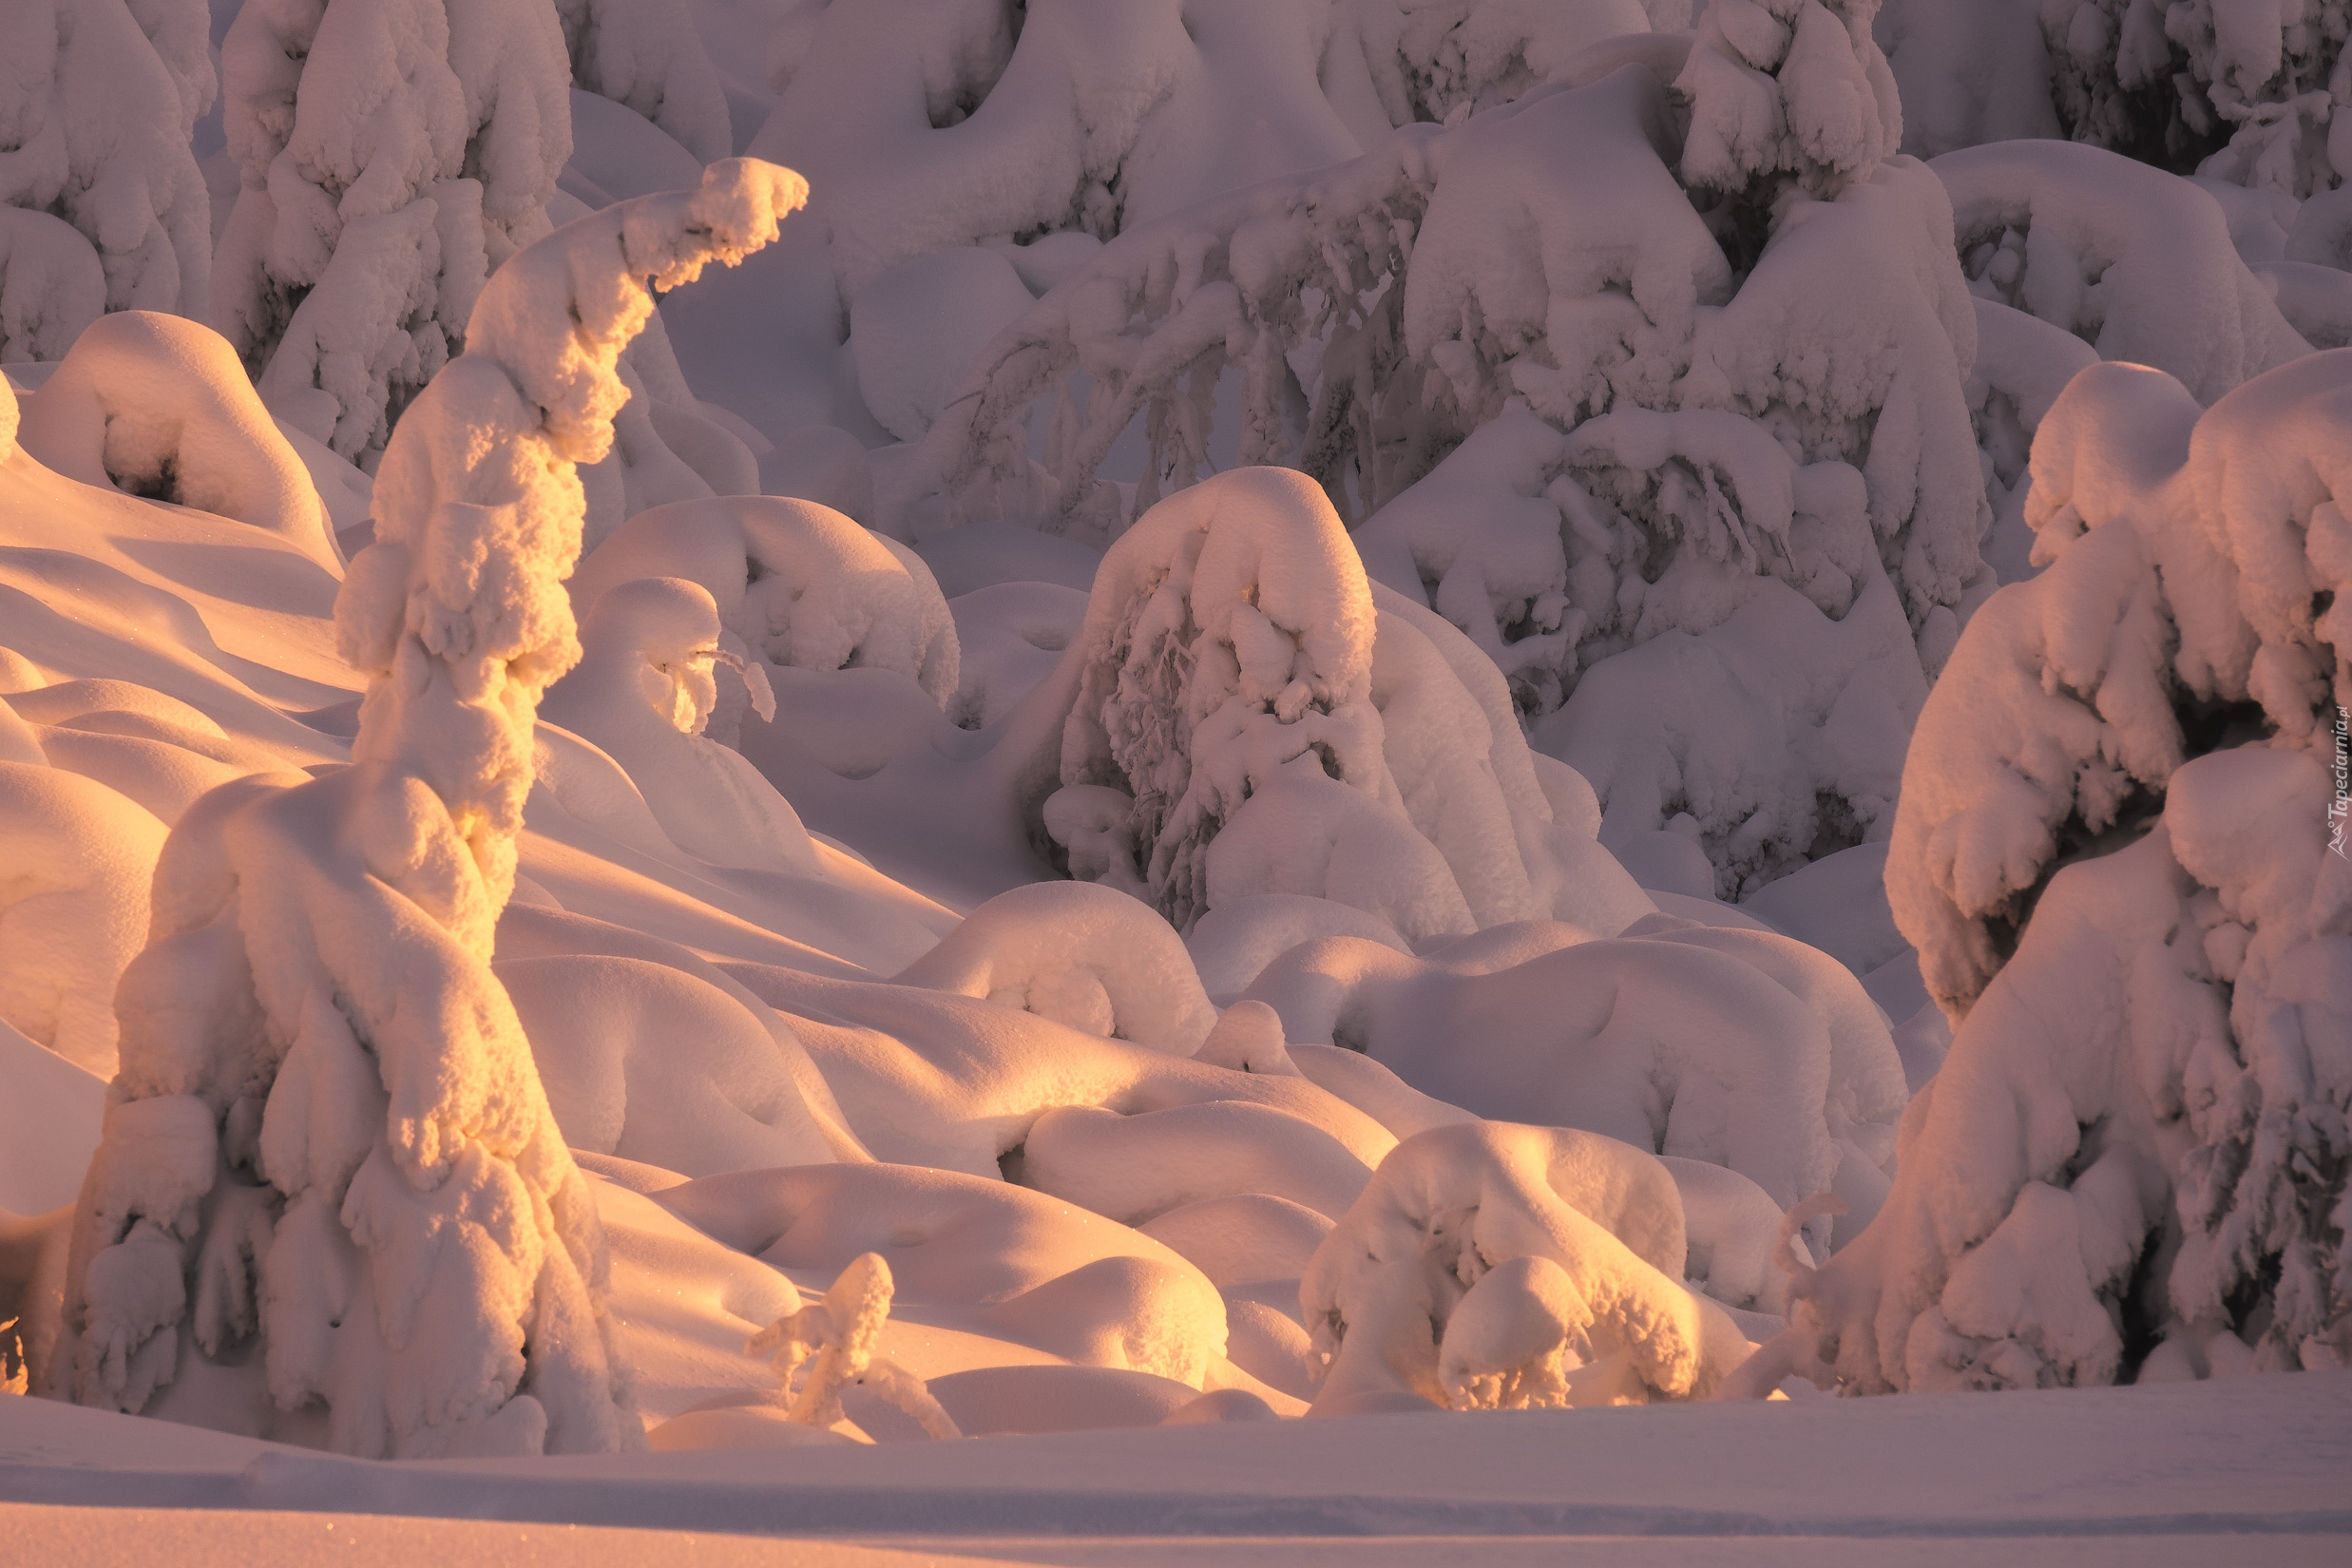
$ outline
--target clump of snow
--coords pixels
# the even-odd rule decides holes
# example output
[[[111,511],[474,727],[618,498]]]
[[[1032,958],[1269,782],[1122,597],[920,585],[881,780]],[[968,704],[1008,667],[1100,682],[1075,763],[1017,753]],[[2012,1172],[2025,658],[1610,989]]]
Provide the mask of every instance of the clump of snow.
[[[1556,823],[1493,671],[1441,621],[1405,600],[1375,596],[1328,499],[1293,470],[1252,468],[1221,475],[1161,502],[1105,554],[1079,637],[1065,657],[1073,690],[1060,738],[1059,789],[1042,803],[1043,825],[1075,874],[1137,893],[1187,931],[1208,908],[1239,899],[1284,892],[1329,899],[1375,913],[1409,942],[1555,912],[1615,931],[1647,911],[1647,902],[1592,840]]]
[[[1217,1019],[1180,938],[1151,908],[1112,889],[1081,884],[1038,884],[1013,889],[982,904],[936,947],[894,978],[894,983],[930,987],[1010,1004],[1092,1034],[1127,1040],[1186,1057],[1198,1051]]]
[[[2342,604],[2352,582],[2352,539],[2337,503],[2352,352],[2309,355],[2250,382],[2207,410],[2160,371],[2101,364],[2078,374],[2043,423],[2027,509],[2047,571],[1989,600],[1930,699],[1915,738],[1887,871],[1891,903],[1957,1032],[1943,1068],[1906,1117],[1899,1177],[1876,1224],[1808,1284],[1802,1328],[1845,1385],[1862,1389],[2072,1383],[2343,1363],[2352,1336],[2343,1247],[2343,1098],[2352,882],[2341,853],[2344,716],[2352,692]]]
[[[538,693],[579,654],[561,580],[576,559],[584,507],[573,465],[603,456],[624,391],[615,371],[621,351],[654,308],[647,286],[674,287],[765,243],[806,189],[788,170],[733,162],[710,169],[701,190],[641,198],[573,225],[514,257],[474,309],[466,353],[430,385],[395,435],[377,478],[375,542],[354,559],[336,603],[341,647],[372,678],[349,767],[318,777],[259,775],[211,792],[180,820],[158,866],[148,941],[117,992],[123,1053],[103,1142],[75,1216],[60,1329],[43,1385],[79,1402],[169,1413],[182,1367],[244,1384],[246,1418],[289,1436],[366,1456],[600,1450],[642,1440],[606,1299],[608,1257],[591,1196],[566,1151],[511,1000],[489,968],[495,921],[512,888]],[[187,1414],[221,1419],[201,1391]]]
[[[232,517],[281,535],[329,570],[339,572],[341,562],[325,507],[303,462],[272,422],[227,342],[196,322],[143,310],[105,316],[82,334],[32,400],[20,427],[19,439],[29,455],[69,478]]]
[[[1333,1415],[1397,1406],[1399,1396],[1459,1408],[1637,1403],[1658,1398],[1703,1397],[1748,1353],[1748,1342],[1724,1311],[1680,1284],[1685,1249],[1681,1206],[1673,1179],[1651,1155],[1591,1134],[1488,1121],[1430,1130],[1400,1144],[1318,1250],[1302,1283],[1302,1302],[1327,1369],[1313,1412]]]
[[[0,204],[29,211],[0,218],[1,316],[13,316],[0,357],[54,359],[90,316],[89,260],[104,274],[103,309],[199,313],[206,296],[212,250],[206,188],[190,148],[190,128],[215,98],[216,79],[205,48],[205,8],[196,0],[24,0],[0,16],[0,57],[10,61],[7,84],[0,86],[0,143],[10,149],[0,167]],[[28,220],[33,213],[64,220],[74,235]]]
[[[746,1354],[772,1352],[782,1394],[790,1399],[785,1419],[808,1426],[830,1427],[843,1420],[840,1391],[851,1383],[866,1386],[916,1420],[928,1437],[947,1441],[963,1435],[920,1379],[876,1350],[876,1344],[889,1310],[894,1287],[889,1264],[878,1253],[869,1252],[851,1261],[820,1301],[774,1322],[746,1344]]]

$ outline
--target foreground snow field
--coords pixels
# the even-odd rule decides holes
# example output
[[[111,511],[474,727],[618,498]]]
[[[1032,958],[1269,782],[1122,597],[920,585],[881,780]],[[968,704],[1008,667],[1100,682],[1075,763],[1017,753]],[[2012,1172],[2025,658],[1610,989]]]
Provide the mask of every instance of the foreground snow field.
[[[126,1543],[158,1539],[167,1519],[198,1563],[239,1541],[253,1562],[320,1552],[332,1522],[338,1558],[439,1547],[596,1562],[634,1550],[684,1550],[677,1532],[695,1531],[693,1561],[795,1564],[985,1560],[1063,1564],[1673,1562],[2341,1563],[2352,1533],[2345,1373],[2160,1388],[1643,1410],[1508,1413],[1472,1424],[1420,1414],[845,1450],[389,1465],[343,1461],[198,1431],[27,1402],[0,1408],[0,1520],[38,1540],[89,1539],[95,1504],[137,1503],[143,1511],[108,1524]]]
[[[2326,1561],[2352,1554],[2352,10],[2336,0],[20,0],[0,19],[0,1559],[692,1556],[790,1562]]]

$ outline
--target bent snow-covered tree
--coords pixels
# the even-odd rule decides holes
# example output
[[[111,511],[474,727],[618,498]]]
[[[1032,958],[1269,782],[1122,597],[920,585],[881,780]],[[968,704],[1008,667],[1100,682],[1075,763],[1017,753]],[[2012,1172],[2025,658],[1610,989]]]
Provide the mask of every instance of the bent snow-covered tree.
[[[237,348],[274,413],[372,469],[401,410],[462,346],[467,321],[488,275],[550,227],[545,206],[571,148],[564,39],[553,10],[539,0],[456,4],[442,0],[254,0],[239,11],[222,46],[228,145],[239,167],[240,191],[222,235],[212,297],[212,322]]]
[[[2089,1383],[2352,1363],[2352,867],[2345,859],[2346,717],[2352,696],[2351,350],[2310,355],[2249,382],[2205,411],[2173,378],[2139,366],[2095,365],[2068,386],[2036,438],[2028,511],[2047,571],[1993,596],[1972,623],[1922,717],[1908,758],[1886,878],[1895,914],[1958,1033],[1942,1069],[1906,1116],[1895,1184],[1874,1225],[1808,1281],[1797,1329],[1854,1390]]]
[[[374,494],[377,541],[354,560],[336,604],[339,647],[371,679],[351,767],[316,779],[262,776],[218,789],[190,809],[163,851],[149,940],[119,991],[122,1060],[102,1144],[73,1219],[62,1329],[45,1386],[84,1403],[169,1414],[175,1375],[201,1357],[208,1376],[251,1379],[250,1409],[277,1408],[280,1435],[366,1456],[614,1449],[640,1441],[628,1378],[604,1305],[607,1262],[598,1216],[553,1119],[511,1001],[490,970],[494,923],[511,889],[539,693],[579,657],[564,579],[579,551],[584,498],[574,466],[602,457],[623,396],[616,361],[665,289],[765,244],[806,194],[797,175],[747,160],[714,165],[699,190],[640,198],[583,220],[517,255],[484,293],[468,326],[468,350],[426,388],[387,452]]]

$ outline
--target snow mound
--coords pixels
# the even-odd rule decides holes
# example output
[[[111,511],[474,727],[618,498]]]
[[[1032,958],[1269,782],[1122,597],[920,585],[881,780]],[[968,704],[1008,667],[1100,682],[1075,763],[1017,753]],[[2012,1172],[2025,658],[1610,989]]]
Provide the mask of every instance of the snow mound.
[[[116,983],[144,941],[145,891],[163,843],[162,825],[147,811],[98,782],[42,763],[37,753],[0,762],[0,831],[6,834],[0,858],[10,870],[0,885],[0,1021],[102,1079],[114,1073],[117,1032],[112,1001]]]
[[[1136,892],[1188,931],[1210,908],[1243,898],[1284,893],[1329,899],[1374,913],[1409,942],[1464,933],[1484,924],[1558,912],[1614,931],[1647,911],[1648,902],[1594,842],[1556,823],[1493,670],[1448,625],[1399,597],[1376,595],[1324,493],[1293,470],[1252,468],[1223,474],[1168,499],[1139,520],[1104,556],[1079,637],[1065,657],[1068,712],[1060,743],[1060,790],[1042,802],[1043,824],[1075,875]]]
[[[1040,884],[1010,890],[984,903],[929,952],[894,977],[894,984],[923,986],[1006,1004],[1092,1034],[1128,1040],[1179,1056],[1195,1055],[1217,1020],[1181,940],[1150,908],[1113,889],[1083,884]]]
[[[1766,932],[1700,927],[1655,916],[1649,934],[1601,941],[1570,927],[1502,927],[1420,960],[1357,938],[1330,938],[1295,947],[1270,965],[1245,994],[1279,1012],[1287,1041],[1357,1049],[1427,1095],[1482,1116],[1520,1116],[1604,1135],[1660,1153],[1721,1164],[1755,1182],[1782,1209],[1845,1180],[1880,1190],[1907,1089],[1888,1028],[1849,970],[1802,944]]]
[[[73,226],[48,214],[10,205],[0,205],[0,362],[52,361],[61,358],[82,331],[105,310],[106,281],[103,262]]]
[[[275,426],[226,340],[195,322],[148,311],[126,311],[104,316],[83,332],[25,410],[18,439],[30,455],[68,478],[238,519],[279,534],[329,570],[339,573],[341,561],[322,501],[301,459]]]
[[[1316,1252],[1302,1285],[1302,1300],[1327,1369],[1313,1413],[1335,1415],[1394,1407],[1414,1398],[1455,1409],[1635,1403],[1660,1398],[1705,1397],[1750,1348],[1728,1315],[1679,1283],[1686,1252],[1681,1205],[1672,1177],[1652,1155],[1589,1133],[1485,1122],[1432,1130],[1400,1144]]]
[[[584,559],[571,588],[575,603],[585,607],[613,585],[639,577],[676,576],[698,583],[712,594],[726,628],[741,640],[745,651],[770,665],[828,672],[849,668],[880,668],[907,677],[941,706],[958,690],[960,657],[954,620],[927,566],[907,546],[870,531],[828,506],[789,496],[741,496],[676,503],[635,515]]]

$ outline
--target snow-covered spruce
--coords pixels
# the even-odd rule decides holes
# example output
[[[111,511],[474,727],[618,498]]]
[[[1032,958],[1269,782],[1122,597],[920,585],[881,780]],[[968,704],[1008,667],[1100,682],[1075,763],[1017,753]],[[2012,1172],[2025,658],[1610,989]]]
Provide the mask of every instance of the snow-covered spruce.
[[[1031,517],[1087,538],[1115,532],[1126,503],[1098,471],[1116,439],[1139,418],[1153,449],[1134,507],[1207,470],[1218,375],[1239,371],[1242,462],[1294,462],[1357,515],[1367,564],[1389,587],[1439,609],[1502,667],[1527,719],[1563,710],[1541,747],[1591,772],[1620,839],[1692,814],[1729,893],[1884,830],[1895,780],[1874,737],[1903,734],[1981,576],[1984,487],[1964,389],[1977,335],[1941,185],[1922,164],[1895,157],[1893,91],[1863,21],[1808,0],[1736,37],[1711,22],[1699,47],[1637,36],[1574,56],[1546,86],[1448,131],[1405,131],[1354,163],[1224,199],[1119,239],[988,345],[885,500],[913,519],[927,474],[952,515]],[[1758,642],[1801,648],[1800,672],[1720,706],[1675,695],[1722,690],[1725,670],[1756,678]],[[1026,456],[1032,405],[1057,396],[1042,473]]]
[[[23,0],[0,12],[0,58],[10,62],[0,93],[0,360],[57,358],[100,309],[201,313],[206,296],[211,256],[208,199],[189,142],[192,125],[215,99],[217,85],[206,45],[207,11],[199,0]],[[94,301],[93,273],[103,283]]]
[[[2352,352],[2338,350],[2273,370],[2203,411],[2177,381],[2148,368],[2098,365],[2075,377],[2042,426],[2027,512],[2049,569],[1988,601],[1930,698],[1913,741],[1887,872],[1892,904],[1934,993],[1960,1023],[1943,1070],[1906,1114],[1897,1181],[1876,1224],[1809,1281],[1800,1329],[1853,1389],[2046,1385],[2341,1365],[2352,1358],[2352,874],[2342,854],[2345,704],[2352,703],[2352,529],[2342,507],[2352,411]]]
[[[583,499],[572,466],[602,457],[623,392],[614,365],[664,289],[764,244],[806,193],[797,175],[752,161],[715,164],[700,190],[641,198],[572,225],[515,256],[475,306],[465,353],[425,390],[386,456],[375,491],[377,541],[354,561],[336,606],[342,650],[372,678],[350,768],[321,777],[255,777],[212,792],[182,818],[157,872],[150,938],[117,994],[123,1050],[103,1143],[74,1216],[63,1329],[45,1385],[83,1403],[168,1412],[174,1386],[241,1383],[255,1420],[286,1435],[369,1456],[595,1450],[639,1442],[626,1367],[617,1359],[601,1226],[554,1121],[511,1003],[488,968],[494,922],[511,889],[538,693],[579,656],[563,580],[578,552]]]
[[[538,0],[453,5],[448,0],[256,0],[239,10],[222,46],[228,146],[239,168],[240,190],[221,238],[211,299],[212,321],[236,347],[273,412],[348,458],[373,469],[401,411],[459,349],[486,277],[550,228],[545,206],[571,148],[564,36],[553,9]]]
[[[1102,560],[1081,627],[1050,688],[1068,705],[1059,737],[1058,788],[1041,802],[1042,825],[1074,874],[1137,893],[1188,931],[1207,909],[1260,894],[1307,894],[1374,912],[1409,942],[1466,932],[1502,921],[1555,916],[1611,933],[1649,911],[1649,903],[1580,824],[1563,823],[1519,733],[1496,672],[1445,622],[1402,596],[1375,593],[1322,489],[1296,470],[1257,468],[1219,475],[1164,500],[1122,536]],[[1584,787],[1569,771],[1544,763],[1564,801]]]

